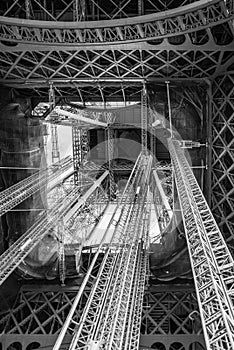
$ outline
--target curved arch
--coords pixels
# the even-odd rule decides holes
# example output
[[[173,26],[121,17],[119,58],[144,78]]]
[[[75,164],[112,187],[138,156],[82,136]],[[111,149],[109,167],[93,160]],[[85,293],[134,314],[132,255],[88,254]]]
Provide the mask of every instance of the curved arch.
[[[38,342],[33,342],[27,345],[26,350],[30,350],[39,349],[41,346],[42,345]]]
[[[179,342],[175,342],[171,344],[169,350],[185,350],[185,348],[183,344]]]
[[[22,350],[22,344],[19,342],[14,342],[10,344],[7,348],[7,350]]]
[[[154,14],[128,18],[128,20],[124,19],[86,22],[54,22],[18,19],[14,18],[0,17],[0,40],[33,43],[42,43],[49,46],[52,42],[55,45],[71,44],[84,46],[91,43],[100,44],[98,45],[125,43],[157,39],[194,32],[219,24],[227,22],[234,18],[234,9],[227,11],[222,0],[210,0],[205,2],[201,0],[191,4],[187,5],[171,10],[161,12]]]
[[[166,348],[164,344],[160,342],[157,342],[151,345],[151,349],[162,350],[166,350]]]

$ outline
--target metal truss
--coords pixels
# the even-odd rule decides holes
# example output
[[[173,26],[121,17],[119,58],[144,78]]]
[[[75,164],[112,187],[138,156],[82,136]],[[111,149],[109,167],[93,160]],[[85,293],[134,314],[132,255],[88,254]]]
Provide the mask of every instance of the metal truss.
[[[142,82],[173,80],[178,81],[200,81],[206,79],[212,79],[219,74],[227,71],[231,68],[234,61],[233,50],[233,18],[234,14],[232,1],[215,0],[207,2],[199,1],[179,1],[172,0],[155,2],[151,0],[138,1],[138,6],[133,5],[133,0],[124,0],[120,2],[112,1],[114,14],[110,14],[109,5],[105,2],[91,0],[90,7],[86,2],[75,0],[71,1],[61,0],[50,6],[45,3],[39,5],[39,0],[16,0],[1,11],[4,16],[13,16],[15,10],[19,16],[29,18],[29,13],[25,6],[26,2],[31,10],[36,6],[36,13],[44,13],[40,19],[45,15],[47,22],[33,21],[24,20],[24,24],[20,23],[20,19],[1,17],[0,37],[2,37],[0,60],[0,83],[16,88],[21,88],[26,94],[30,93],[34,97],[48,102],[48,84],[53,83],[57,98],[72,97],[84,104],[88,101],[140,101]],[[94,21],[87,22],[87,10],[92,12],[92,19],[102,14],[106,19],[112,18],[105,28],[102,22],[98,24]],[[147,17],[139,16],[129,19],[127,24],[113,18],[131,16],[132,8],[138,8],[139,14],[150,13]],[[63,25],[60,21],[64,15],[68,21],[73,18],[73,11],[77,12],[72,23],[67,22]],[[153,13],[166,7],[169,11],[157,14]],[[102,6],[108,6],[106,14],[102,13]],[[11,42],[15,39],[16,45],[8,45],[7,41]],[[96,9],[93,13],[90,8]],[[71,17],[67,16],[70,10]],[[82,21],[77,21],[78,16]]]
[[[75,124],[78,126],[83,127],[107,127],[107,123],[103,122],[99,120],[99,116],[103,114],[102,113],[98,113],[92,112],[89,110],[84,109],[80,109],[73,107],[66,105],[68,106],[56,107],[51,114],[47,117],[46,116],[46,121],[51,123],[62,124],[70,125],[71,126]]]
[[[87,130],[83,129],[82,129],[74,124],[72,127],[72,137],[73,157],[73,161],[75,173],[74,174],[74,180],[76,185],[78,185],[80,181],[79,180],[79,171],[80,167],[82,164],[89,151],[89,144]]]
[[[73,156],[74,174],[74,181],[75,185],[79,185],[79,174],[78,174],[80,166],[82,162],[82,151],[81,136],[82,130],[78,127],[74,125],[73,124],[72,131],[72,138]]]
[[[107,123],[106,134],[106,154],[108,165],[109,175],[110,173],[109,180],[110,178],[109,187],[109,193],[110,199],[113,199],[115,190],[114,175],[112,168],[112,162],[114,158],[114,135],[113,124],[115,120],[115,116],[113,113],[109,112],[110,113],[106,112],[104,114]]]
[[[68,193],[65,198],[64,198],[55,205],[48,215],[44,214],[38,217],[37,221],[15,242],[10,246],[10,248],[3,253],[0,258],[1,267],[0,278],[0,285],[5,281],[8,276],[12,273],[23,260],[32,250],[46,234],[47,234],[58,224],[59,220],[64,219],[64,222],[67,222],[79,209],[99,186],[108,175],[108,170],[95,182],[87,192],[77,201],[80,195],[80,188],[76,186],[73,190]]]
[[[111,9],[107,0],[86,0],[88,1],[80,0],[58,0],[55,4],[41,3],[37,0],[9,0],[0,5],[0,14],[4,16],[11,17],[19,16],[21,18],[40,20],[59,21],[67,20],[72,21],[98,20],[119,18],[123,18],[163,11],[180,6],[184,6],[197,0],[181,0],[179,4],[176,0],[162,0],[156,3],[151,0],[143,0],[137,1],[137,6],[135,0],[123,0],[121,1],[111,0]]]
[[[211,161],[210,165],[211,173],[211,205],[212,211],[226,240],[227,241],[233,253],[234,241],[234,203],[233,199],[234,191],[234,74],[221,76],[213,82],[211,99],[212,111],[212,116],[210,122],[210,129],[211,133],[210,137],[211,147]]]
[[[73,324],[72,315],[66,320],[65,325],[53,349],[59,349],[66,334],[67,330],[71,327],[75,329],[70,348],[88,348],[92,344],[101,343],[93,337],[101,332],[104,338],[113,334],[113,337],[107,341],[117,344],[123,338],[125,325],[130,327],[129,320],[126,311],[131,312],[135,320],[135,341],[139,340],[139,305],[143,300],[143,296],[139,289],[144,287],[145,269],[146,260],[144,254],[140,257],[139,253],[141,250],[140,236],[142,240],[148,230],[148,220],[149,210],[145,211],[145,203],[146,197],[141,202],[137,197],[146,196],[151,165],[153,160],[146,157],[139,157],[134,167],[121,199],[118,204],[106,231],[107,232],[114,224],[115,230],[110,244],[104,251],[104,257],[87,303],[83,312],[81,319],[74,328]],[[137,275],[139,279],[135,286],[136,289],[138,285],[138,292],[131,287]],[[118,323],[114,317],[113,310],[118,313]],[[111,323],[114,332],[107,332]],[[102,242],[97,250],[100,251],[104,249]],[[139,267],[138,274],[133,273],[137,266]],[[125,275],[121,278],[121,271]],[[130,294],[134,298],[130,301]],[[139,303],[136,306],[136,297]],[[146,216],[142,215],[144,211]],[[140,271],[143,273],[140,277]],[[115,213],[119,213],[117,217]]]
[[[171,176],[168,176],[165,178],[160,179],[158,175],[157,170],[153,170],[152,174],[152,178],[151,185],[156,213],[157,213],[158,223],[161,230],[162,231],[167,227],[171,220],[173,216],[173,209],[171,205],[171,198],[170,198],[172,194],[171,191]],[[168,189],[169,186],[169,191]]]
[[[156,39],[190,33],[196,31],[200,31],[223,23],[232,21],[234,17],[234,11],[233,6],[226,8],[226,3],[221,0],[214,0],[208,3],[201,1],[197,1],[192,4],[177,8],[167,12],[150,15],[145,18],[137,17],[129,19],[127,24],[125,19],[112,20],[109,25],[102,23],[88,22],[84,25],[80,22],[66,23],[66,27],[61,22],[52,21],[42,23],[33,21],[31,22],[26,20],[22,23],[19,19],[2,17],[0,19],[0,40],[15,42],[40,43],[44,45],[56,44],[60,45],[64,43],[84,46],[87,43],[98,43],[102,45],[113,43],[124,43],[134,41],[140,41]]]
[[[196,295],[194,288],[192,284],[172,285],[161,285],[152,286],[145,290],[144,300],[142,314],[140,348],[153,348],[153,344],[157,343],[158,349],[205,349],[205,345],[204,340]]]
[[[104,102],[112,100],[140,101],[143,81],[164,81],[165,77],[171,80],[199,81],[205,78],[209,79],[228,69],[234,63],[233,45],[221,46],[210,46],[202,47],[194,44],[190,41],[187,46],[185,42],[181,46],[166,44],[158,45],[157,48],[150,46],[146,48],[119,49],[115,48],[82,50],[70,50],[66,47],[62,50],[45,51],[39,47],[31,52],[26,47],[26,51],[10,52],[11,48],[6,51],[1,50],[0,57],[1,64],[0,71],[0,82],[17,88],[21,88],[27,91],[33,89],[33,96],[48,101],[48,87],[46,81],[52,81],[58,97],[72,97],[81,102],[102,100]],[[226,55],[225,50],[231,51]]]
[[[56,162],[60,161],[60,153],[59,149],[58,134],[57,125],[51,125],[51,133],[52,151],[52,163],[56,163]]]
[[[54,164],[46,169],[41,170],[10,187],[0,193],[0,216],[1,216],[22,202],[35,193],[41,189],[45,189],[49,182],[51,182],[55,180],[67,170],[71,167],[72,163],[72,159],[69,157],[67,157]]]
[[[109,123],[108,126],[106,130],[106,134],[107,144],[106,146],[107,150],[106,155],[107,153],[108,168],[110,175],[109,180],[110,178],[109,189],[109,193],[110,199],[113,199],[113,196],[115,191],[114,178],[114,174],[112,168],[112,161],[114,158],[114,131],[111,125]]]
[[[143,153],[147,153],[148,145],[147,140],[148,122],[148,109],[147,92],[145,84],[143,86],[141,100],[141,141],[142,151]]]
[[[230,349],[234,347],[234,310],[233,306],[234,284],[234,262],[219,228],[214,219],[210,209],[198,184],[186,158],[183,151],[179,145],[179,141],[175,141],[169,140],[169,147],[175,172],[175,179],[181,207],[183,220],[194,279],[202,322],[204,335],[207,348],[212,349]]]
[[[18,342],[22,345],[22,350],[26,350],[28,345],[36,342],[40,344],[41,347],[52,347],[56,339],[57,335],[62,327],[77,294],[79,287],[80,286],[64,287],[53,285],[45,285],[40,287],[33,285],[25,285],[20,290],[14,304],[11,308],[10,311],[2,312],[0,318],[1,343],[2,349],[6,350],[11,343]],[[81,315],[84,305],[87,300],[89,292],[88,287],[84,292],[81,301],[74,314],[74,320],[78,321]],[[67,343],[72,338],[68,335]]]

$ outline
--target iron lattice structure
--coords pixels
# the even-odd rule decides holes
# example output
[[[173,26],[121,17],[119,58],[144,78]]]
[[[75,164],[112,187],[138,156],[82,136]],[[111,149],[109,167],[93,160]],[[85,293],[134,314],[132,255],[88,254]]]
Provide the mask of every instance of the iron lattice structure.
[[[1,61],[0,82],[10,87],[21,88],[26,93],[31,93],[35,98],[48,100],[48,87],[52,83],[58,97],[72,97],[83,103],[87,101],[101,100],[105,102],[109,100],[140,101],[142,82],[158,82],[166,80],[202,82],[206,79],[213,79],[223,72],[231,71],[234,60],[233,55],[233,24],[234,10],[232,1],[214,0],[209,2],[168,0],[160,2],[159,7],[168,6],[169,10],[164,13],[150,13],[147,9],[148,5],[152,6],[152,12],[158,11],[154,1],[138,1],[143,10],[135,12],[138,16],[131,18],[126,25],[125,18],[116,20],[114,15],[105,14],[109,22],[98,23],[93,21],[96,17],[94,10],[89,22],[72,22],[73,17],[65,16],[69,11],[73,11],[73,6],[84,6],[90,11],[89,5],[82,2],[70,1],[60,1],[52,6],[48,3],[43,6],[37,0],[29,1],[32,14],[30,23],[26,20],[22,23],[20,19],[14,18],[16,12],[19,17],[28,18],[25,7],[26,2],[19,0],[14,2],[3,2],[7,6],[2,5],[2,16],[0,20]],[[121,1],[120,9],[116,14],[124,17],[131,16],[129,5],[133,7],[133,1]],[[101,14],[102,8],[106,2],[100,3],[92,0],[93,7]],[[37,18],[36,14],[42,13],[38,19],[46,18],[46,22],[37,22],[32,19]],[[112,1],[113,13],[120,4],[116,1]],[[146,18],[138,15],[145,13],[149,13]],[[134,5],[135,11],[139,7]],[[61,18],[67,22],[60,22]]]
[[[191,0],[165,0],[161,1],[145,0],[127,0],[119,1],[111,0],[112,8],[110,12],[108,0],[95,1],[61,0],[41,2],[37,0],[7,0],[0,3],[0,83],[12,89],[20,90],[23,94],[31,96],[35,106],[41,100],[48,101],[48,91],[52,84],[56,95],[56,102],[65,98],[77,100],[84,105],[90,101],[125,101],[141,101],[142,84],[155,86],[159,83],[167,81],[185,84],[184,95],[194,106],[202,120],[207,114],[201,101],[194,93],[198,85],[208,87],[209,103],[206,107],[209,114],[209,126],[208,131],[209,145],[210,201],[226,240],[232,246],[233,232],[233,128],[234,106],[233,101],[234,41],[234,4],[232,0],[195,1]],[[206,325],[205,334],[207,343],[212,342],[223,348],[224,341],[231,342],[233,328],[230,305],[224,302],[231,299],[232,279],[225,270],[232,261],[220,236],[217,241],[226,260],[224,264],[218,258],[225,281],[229,285],[220,288],[220,268],[206,250],[206,241],[202,248],[197,246],[191,234],[192,263],[199,299],[202,322]],[[29,236],[14,251],[20,255],[8,256],[15,268],[18,263],[18,257],[26,256],[28,245],[33,246]],[[208,265],[202,266],[203,260],[195,262],[196,254],[203,252],[210,260],[212,281],[207,277]],[[32,315],[28,323],[43,331],[46,321],[38,321],[37,312],[31,307]],[[164,316],[158,326],[150,310],[147,316],[156,327],[149,326],[152,332],[164,331]],[[187,348],[192,344],[184,343],[175,345],[166,343],[174,350]],[[179,332],[185,331],[190,320],[189,316],[182,321]],[[43,296],[44,304],[52,310],[54,304],[50,298]],[[220,334],[220,338],[212,338],[214,330],[219,330],[220,324],[225,326]],[[76,168],[81,161],[80,156],[81,144],[79,141]],[[191,219],[188,232],[194,224],[189,210],[184,213]],[[213,293],[214,289],[219,304],[215,303],[212,310]],[[178,316],[171,317],[170,324],[178,322]],[[15,323],[14,315],[21,309],[17,306],[11,317]],[[41,236],[41,230],[34,231],[38,240]],[[182,206],[188,203],[181,193]],[[216,237],[212,243],[217,255]],[[191,196],[193,200],[190,209],[194,209],[196,200]],[[55,319],[49,317],[52,327],[56,323]],[[203,281],[199,280],[200,271],[205,276]],[[5,263],[5,273],[9,273],[9,266]],[[16,321],[16,328],[19,333],[21,328]],[[74,316],[72,327],[74,330],[76,320]],[[187,315],[193,307],[189,304]],[[6,278],[6,274],[2,274],[2,281]],[[151,308],[153,313],[157,305]],[[35,331],[28,324],[28,329]]]
[[[180,285],[173,285],[169,286],[165,285],[151,287],[145,291],[142,314],[141,333],[140,349],[149,348],[155,349],[154,348],[163,350],[168,349],[172,350],[197,349],[201,350],[205,349],[204,339],[202,334],[202,330],[195,290],[191,284],[182,286]]]
[[[210,126],[212,134],[210,141],[211,143],[211,181],[212,185],[211,198],[211,204],[212,210],[225,238],[228,243],[231,250],[233,252],[234,246],[233,242],[234,236],[234,203],[233,199],[234,189],[234,116],[234,74],[219,76],[213,83],[211,100],[212,106],[212,114],[210,122]]]
[[[178,142],[170,140],[169,147],[175,172],[175,178],[185,231],[190,259],[200,311],[206,344],[208,349],[221,349],[226,347],[230,349],[234,347],[234,318],[233,305],[234,301],[233,297],[234,285],[234,262],[230,252],[200,188],[197,182],[189,164]]]
[[[1,342],[3,348],[7,349],[10,344],[14,344],[15,348],[19,348],[26,349],[27,347],[36,343],[45,348],[51,348],[55,342],[59,332],[69,312],[73,302],[77,294],[77,287],[65,287],[61,288],[61,286],[43,286],[39,289],[31,284],[23,287],[19,292],[11,311],[11,315],[7,312],[1,316],[1,333],[2,331]],[[76,311],[74,317],[75,320],[79,320],[83,307],[87,300],[89,292],[88,290],[83,293],[83,299]],[[66,341],[68,344],[72,337],[68,335]]]

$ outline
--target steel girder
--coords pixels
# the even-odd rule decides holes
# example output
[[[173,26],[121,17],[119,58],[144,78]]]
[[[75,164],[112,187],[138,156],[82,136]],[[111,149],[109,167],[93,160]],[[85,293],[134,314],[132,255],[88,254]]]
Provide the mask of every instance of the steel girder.
[[[234,251],[234,167],[234,74],[219,76],[213,83],[211,100],[212,108],[211,123],[210,128],[211,134],[210,136],[211,144],[211,207],[217,221],[222,232],[233,253]]]
[[[72,165],[72,159],[69,157],[67,157],[45,169],[43,169],[13,185],[0,193],[0,216],[1,216],[25,200],[33,194],[42,189],[44,190],[49,182],[54,180],[60,176],[69,169]]]
[[[51,134],[52,152],[52,163],[54,163],[60,160],[60,152],[59,147],[58,132],[57,125],[51,125]]]
[[[164,81],[166,76],[169,80],[194,82],[209,79],[232,67],[234,60],[234,48],[233,44],[229,51],[219,50],[218,45],[216,49],[206,50],[193,46],[186,50],[177,50],[175,45],[168,51],[165,46],[162,50],[151,49],[147,50],[136,49],[130,50],[97,50],[33,52],[1,52],[0,57],[1,64],[0,71],[0,83],[17,88],[22,88],[24,92],[32,94],[33,89],[33,96],[48,101],[48,82],[52,80],[57,98],[72,97],[82,103],[86,101],[98,100],[109,101],[114,99],[140,101],[142,85],[143,81],[151,82]]]
[[[74,301],[78,291],[78,287],[70,287],[52,286],[48,285],[39,287],[37,286],[29,285],[27,286],[23,286],[19,292],[14,304],[9,311],[1,313],[0,324],[2,349],[8,349],[9,345],[14,343],[18,343],[22,346],[22,350],[26,350],[30,344],[39,343],[41,347],[52,347],[60,330],[61,329]],[[84,291],[82,299],[75,311],[74,316],[74,320],[78,320],[82,312],[84,305],[88,298],[89,290],[88,289]],[[68,343],[72,337],[68,334],[65,340]]]
[[[14,18],[4,17],[0,17],[0,39],[13,42],[42,43],[44,46],[54,44],[72,44],[84,46],[96,43],[107,45],[115,43],[123,43],[149,40],[156,39],[195,32],[225,23],[231,23],[230,28],[233,34],[233,28],[232,21],[234,17],[234,5],[230,2],[225,2],[222,0],[213,0],[208,2],[200,1],[196,1],[195,3],[164,12],[146,16],[140,16],[128,19],[127,24],[125,19],[111,20],[110,23],[106,22],[75,22],[71,23],[67,22],[36,21],[24,20],[23,22]]]
[[[145,254],[141,254],[143,248],[142,243],[146,244],[146,238],[148,230],[149,214],[148,205],[145,205],[147,199],[149,175],[152,162],[152,158],[146,157],[141,157],[137,163],[136,170],[128,187],[127,186],[123,198],[124,204],[121,217],[116,227],[111,243],[104,258],[87,304],[86,305],[80,321],[75,332],[71,343],[69,349],[88,349],[91,343],[98,343],[100,347],[104,349],[108,348],[117,349],[137,349],[139,341],[140,320],[141,310],[143,299],[144,285],[146,270],[146,261]],[[140,193],[136,191],[140,188]]]
[[[32,93],[40,99],[48,99],[48,84],[53,82],[57,98],[72,96],[83,103],[92,100],[132,100],[139,101],[142,81],[164,81],[165,79],[185,81],[211,79],[224,71],[228,71],[234,60],[233,49],[233,9],[232,2],[224,2],[220,0],[206,2],[198,1],[186,6],[179,7],[175,10],[147,16],[140,16],[128,19],[128,24],[114,21],[98,22],[86,22],[62,23],[54,21],[24,21],[23,27],[19,29],[22,24],[18,19],[1,18],[3,41],[0,46],[2,52],[0,56],[0,82],[16,88],[23,88],[25,93]],[[7,45],[8,40],[12,42],[14,36],[17,45]],[[77,34],[81,44],[77,48]],[[16,0],[15,7],[20,2]],[[26,42],[21,40],[25,36]],[[126,1],[121,1],[122,6]],[[65,5],[66,1],[60,1]]]
[[[79,184],[79,169],[82,163],[83,158],[82,141],[82,130],[78,127],[75,125],[73,126],[72,127],[72,139],[73,155],[74,173],[74,182],[77,187]]]
[[[122,342],[126,330],[130,329],[133,336],[126,344],[131,348],[136,349],[139,341],[139,336],[140,318],[146,272],[146,266],[147,260],[144,254],[140,254],[145,248],[142,244],[142,242],[146,243],[146,236],[148,231],[149,215],[149,210],[146,210],[145,202],[147,193],[148,183],[152,161],[152,157],[138,157],[123,194],[113,214],[110,222],[106,230],[105,236],[111,228],[115,227],[111,243],[107,246],[101,242],[96,253],[103,251],[104,255],[99,271],[79,323],[76,323],[73,338],[70,344],[70,348],[88,348],[90,344],[99,342],[100,338],[107,339],[113,346],[112,347],[119,349],[119,342]],[[60,348],[63,339],[69,329],[73,325],[72,312],[67,319],[54,347],[54,350]],[[102,346],[106,347],[107,343],[105,340]],[[131,321],[134,317],[134,328]],[[112,332],[110,332],[110,326],[112,326]],[[136,275],[132,272],[136,270]],[[141,201],[142,196],[145,200]],[[88,282],[88,275],[86,279]]]
[[[234,346],[234,313],[233,309],[234,299],[234,261],[216,222],[207,203],[188,162],[182,150],[179,145],[179,141],[173,141],[169,139],[169,148],[174,166],[175,178],[180,203],[190,259],[198,301],[206,345],[210,349],[232,349]]]
[[[0,256],[1,269],[0,276],[0,285],[3,283],[40,241],[44,237],[58,224],[60,220],[64,220],[65,223],[69,221],[72,216],[84,205],[89,198],[99,187],[103,181],[108,175],[108,171],[107,171],[99,177],[83,196],[80,195],[80,188],[76,186],[76,187],[57,203],[56,203],[47,217],[47,213],[43,213],[31,227]]]
[[[197,0],[162,0],[155,2],[152,0],[111,0],[110,2],[106,0],[79,0],[61,0],[45,2],[42,3],[37,0],[9,0],[2,3],[1,2],[0,11],[1,16],[16,17],[39,20],[60,21],[64,20],[69,21],[100,20],[107,19],[122,18],[152,13],[153,12],[158,12],[195,2]]]
[[[143,87],[141,97],[141,142],[142,152],[147,155],[147,151],[148,147],[147,146],[148,142],[147,138],[148,122],[148,105],[147,92],[145,84],[143,84]]]
[[[183,285],[160,285],[151,287],[145,291],[142,316],[140,348],[154,348],[153,344],[158,344],[158,349],[205,349],[204,339],[202,333],[202,328],[195,291],[193,285],[187,284]],[[201,343],[200,347],[198,346],[193,348],[191,344]]]

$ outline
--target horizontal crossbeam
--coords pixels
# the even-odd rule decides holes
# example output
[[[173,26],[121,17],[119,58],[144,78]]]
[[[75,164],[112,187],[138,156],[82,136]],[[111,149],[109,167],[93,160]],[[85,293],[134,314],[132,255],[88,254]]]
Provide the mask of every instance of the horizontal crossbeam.
[[[98,43],[102,46],[106,44],[110,44],[123,42],[140,41],[156,39],[192,32],[207,28],[230,21],[234,18],[234,9],[227,10],[222,0],[211,0],[205,2],[201,0],[185,6],[179,7],[175,9],[151,15],[128,18],[127,24],[125,19],[97,22],[52,22],[46,21],[24,20],[14,18],[0,17],[0,40],[13,41],[17,42],[21,41],[29,43],[42,43],[44,45],[68,43],[83,46],[87,43]]]

